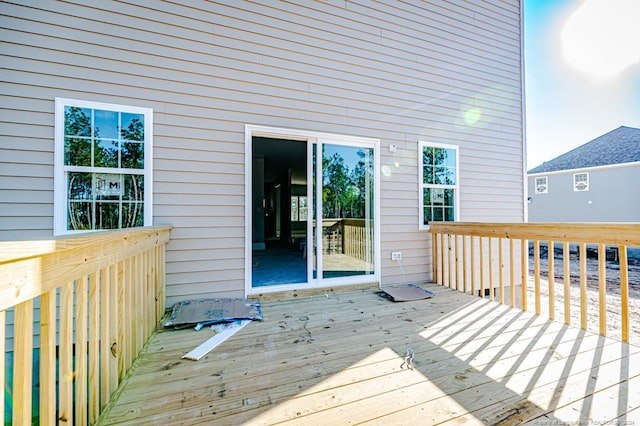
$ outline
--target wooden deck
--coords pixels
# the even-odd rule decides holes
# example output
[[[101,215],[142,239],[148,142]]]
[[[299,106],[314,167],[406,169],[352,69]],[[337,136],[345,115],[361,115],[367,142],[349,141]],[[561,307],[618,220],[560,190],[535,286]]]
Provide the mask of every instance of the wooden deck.
[[[212,336],[210,330],[162,330],[153,335],[124,382],[116,402],[100,420],[100,424],[268,424],[335,425],[367,423],[384,425],[483,424],[604,424],[640,424],[640,348],[446,288],[426,284],[437,294],[434,299],[393,304],[369,290],[263,303],[264,321],[251,323],[199,361],[182,360],[181,356]],[[415,369],[409,369],[403,363],[407,348],[415,352]]]

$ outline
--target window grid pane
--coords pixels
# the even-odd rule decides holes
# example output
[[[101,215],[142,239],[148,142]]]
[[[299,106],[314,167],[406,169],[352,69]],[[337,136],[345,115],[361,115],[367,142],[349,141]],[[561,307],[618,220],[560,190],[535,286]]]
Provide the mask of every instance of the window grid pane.
[[[66,179],[66,230],[75,230],[117,229],[140,226],[144,226],[145,144],[145,114],[140,114],[65,105],[64,110],[64,127],[63,162]],[[99,168],[94,171],[86,172],[75,171],[74,167]],[[113,169],[112,173],[104,173],[105,169]],[[130,173],[122,173],[123,169],[129,169]]]

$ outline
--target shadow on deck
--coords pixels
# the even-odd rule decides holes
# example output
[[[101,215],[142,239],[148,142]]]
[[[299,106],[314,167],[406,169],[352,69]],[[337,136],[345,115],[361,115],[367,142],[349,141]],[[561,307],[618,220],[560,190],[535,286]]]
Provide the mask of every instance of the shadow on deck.
[[[134,365],[100,424],[359,424],[523,424],[565,424],[640,423],[640,348],[436,285],[424,285],[437,294],[434,299],[396,304],[381,298],[371,290],[263,303],[264,321],[251,323],[199,361],[181,360],[181,356],[212,336],[208,330],[161,330],[154,334]],[[408,348],[415,352],[415,370],[402,364]]]

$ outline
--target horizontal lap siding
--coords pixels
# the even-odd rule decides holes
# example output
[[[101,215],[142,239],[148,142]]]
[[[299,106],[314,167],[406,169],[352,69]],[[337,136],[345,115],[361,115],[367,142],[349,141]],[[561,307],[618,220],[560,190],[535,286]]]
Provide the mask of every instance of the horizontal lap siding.
[[[0,208],[0,239],[12,239],[18,234],[45,237],[52,233],[53,195],[53,98],[63,97],[154,108],[154,223],[174,226],[167,254],[168,306],[179,299],[206,295],[241,296],[244,288],[244,124],[254,124],[377,138],[381,140],[381,224],[382,282],[423,281],[430,278],[429,234],[418,230],[417,140],[460,145],[461,215],[464,220],[523,220],[520,52],[520,5],[518,1],[432,2],[372,2],[368,1],[278,2],[266,1],[251,2],[227,1],[151,2],[146,6],[131,2],[80,1],[3,3],[0,27],[2,80],[0,149],[12,155],[0,155],[0,194],[16,208]],[[463,122],[463,110],[479,107],[483,118],[473,125]],[[403,250],[403,267],[389,260],[389,252]],[[24,191],[15,191],[16,180],[22,180]],[[399,148],[393,154],[387,148],[392,142]]]

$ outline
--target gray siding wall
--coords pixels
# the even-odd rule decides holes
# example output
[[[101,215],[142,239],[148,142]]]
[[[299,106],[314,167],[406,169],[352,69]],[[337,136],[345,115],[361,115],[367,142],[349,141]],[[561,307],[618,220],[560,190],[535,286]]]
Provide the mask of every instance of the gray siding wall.
[[[612,167],[593,169],[575,170],[545,174],[537,174],[528,177],[530,200],[528,204],[530,222],[640,222],[640,198],[636,187],[640,177],[640,164],[631,166]],[[577,172],[589,172],[589,191],[573,192],[573,175]],[[535,177],[547,176],[549,189],[548,194],[535,194],[534,182]]]
[[[154,108],[154,223],[174,226],[167,256],[168,306],[180,299],[201,296],[242,296],[244,287],[244,172],[244,124],[253,124],[376,138],[381,140],[381,164],[391,171],[381,179],[382,283],[413,282],[431,279],[430,234],[418,230],[418,140],[460,145],[461,221],[522,221],[524,217],[520,0],[372,2],[368,1],[182,1],[172,2],[102,1],[19,1],[1,4],[0,177],[0,240],[50,237],[53,226],[53,179],[54,97],[60,97]],[[402,250],[404,271],[390,259],[390,251]],[[479,121],[465,120],[465,112],[473,107]],[[397,152],[389,153],[388,144],[397,144]]]

